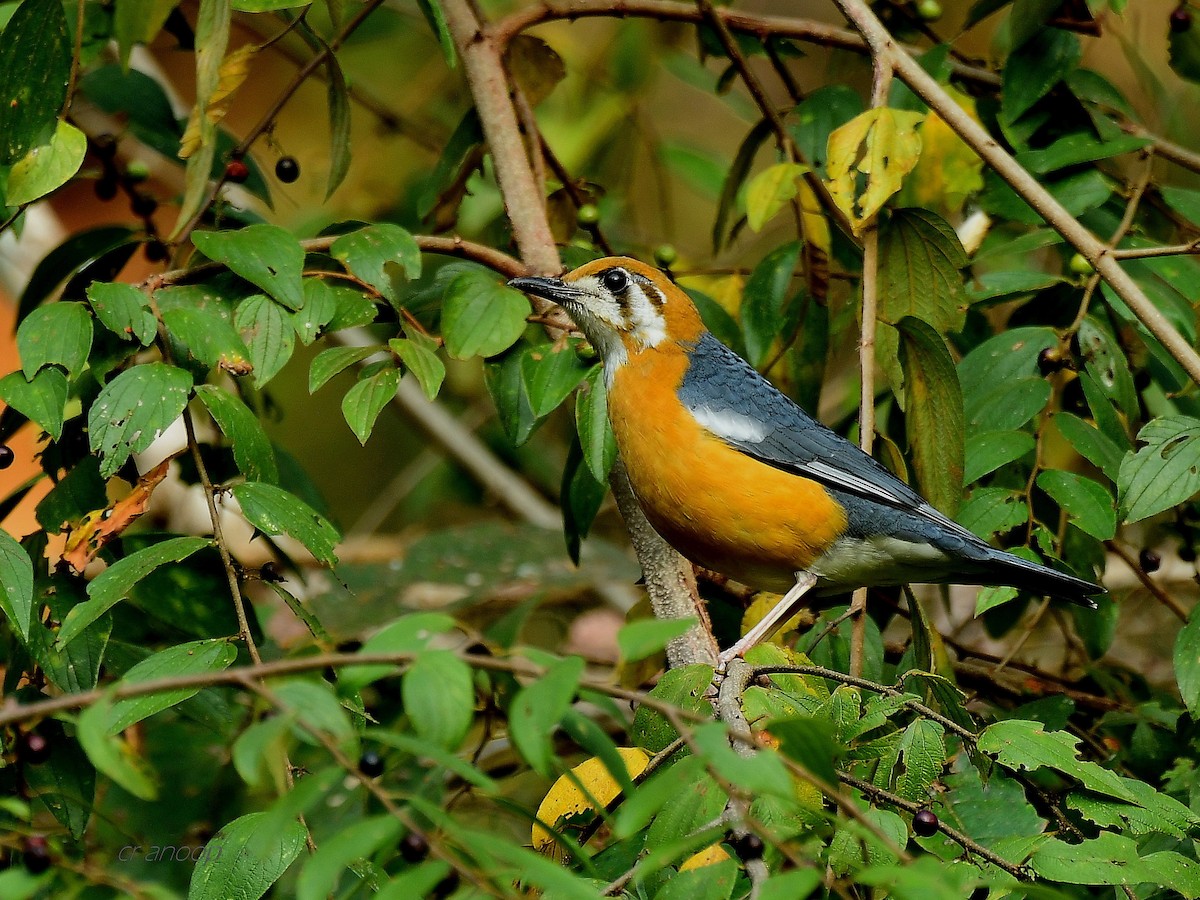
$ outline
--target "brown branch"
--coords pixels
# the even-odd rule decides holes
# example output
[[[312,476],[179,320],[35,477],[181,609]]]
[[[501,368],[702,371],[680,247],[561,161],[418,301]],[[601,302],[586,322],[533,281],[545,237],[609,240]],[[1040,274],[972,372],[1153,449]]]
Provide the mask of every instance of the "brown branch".
[[[546,214],[544,198],[538,188],[526,151],[502,59],[506,41],[485,27],[468,0],[444,0],[442,7],[449,31],[457,48],[495,168],[496,177],[522,258],[533,272],[556,273],[562,268]],[[641,564],[655,614],[663,618],[697,618],[699,623],[667,648],[670,665],[698,662],[716,663],[716,646],[710,628],[705,627],[707,616],[697,594],[690,566],[653,531],[632,493],[623,467],[617,466],[609,480]],[[544,303],[535,307],[535,312],[544,313]]]

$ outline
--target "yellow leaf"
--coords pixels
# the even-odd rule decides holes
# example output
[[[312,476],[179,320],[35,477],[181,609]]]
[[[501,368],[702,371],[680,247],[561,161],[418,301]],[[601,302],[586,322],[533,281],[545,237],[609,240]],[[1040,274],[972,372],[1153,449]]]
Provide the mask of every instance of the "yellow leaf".
[[[827,258],[831,251],[831,232],[817,195],[808,182],[801,180],[798,184],[798,199],[800,204],[805,240],[812,246],[819,249]]]
[[[929,112],[920,129],[922,148],[920,158],[910,177],[906,178],[898,202],[900,206],[915,206],[941,210],[951,215],[959,214],[966,199],[983,188],[982,161],[935,112]],[[955,101],[974,119],[978,120],[973,98],[947,87]]]
[[[723,862],[732,858],[719,842],[710,846],[691,856],[680,865],[679,871],[682,872],[700,868]]]
[[[216,87],[203,104],[197,104],[193,109],[181,141],[180,158],[187,159],[199,148],[202,138],[200,115],[203,105],[203,114],[208,124],[215,126],[224,118],[230,107],[233,96],[248,77],[251,62],[262,47],[258,45],[246,45],[227,55],[220,65]]]
[[[537,812],[538,821],[556,830],[564,820],[589,812],[595,814],[619,795],[620,787],[600,758],[593,757],[580,764],[558,779],[544,798]],[[617,748],[630,779],[636,778],[645,769],[651,757],[641,748]],[[535,851],[554,856],[559,846],[550,832],[540,824],[534,824],[532,831],[532,846]]]
[[[732,316],[737,318],[744,290],[745,278],[739,274],[730,275],[696,275],[679,278],[679,285],[699,291],[710,297]]]
[[[752,230],[757,232],[778,213],[783,206],[797,196],[797,180],[809,171],[809,167],[796,163],[785,162],[771,166],[752,178],[746,188],[746,205],[747,223]]]
[[[743,636],[768,614],[781,599],[781,595],[767,592],[757,594],[754,600],[744,613],[741,626]],[[813,622],[813,614],[807,610],[802,610],[781,626],[769,640],[777,644],[783,644],[782,637],[788,632],[811,626]]]
[[[921,151],[921,139],[915,128],[924,116],[920,112],[877,108],[866,111],[831,133],[828,142],[827,167],[830,192],[835,202],[850,220],[854,231],[858,233],[873,220],[886,201],[900,189],[904,178],[917,164]],[[859,174],[866,176],[866,186],[860,195],[857,190]]]

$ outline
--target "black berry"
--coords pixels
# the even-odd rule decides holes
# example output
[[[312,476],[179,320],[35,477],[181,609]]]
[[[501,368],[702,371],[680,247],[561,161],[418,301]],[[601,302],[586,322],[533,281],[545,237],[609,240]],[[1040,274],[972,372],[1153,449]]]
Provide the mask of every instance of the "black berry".
[[[92,139],[93,149],[96,155],[106,159],[111,159],[116,155],[117,143],[115,136],[110,133],[103,133]]]
[[[1139,564],[1143,571],[1149,574],[1158,570],[1161,565],[1161,556],[1156,552],[1148,548],[1143,548],[1139,555]]]
[[[144,217],[152,215],[156,210],[158,206],[158,202],[152,196],[141,194],[136,194],[131,201],[131,209],[137,215]]]
[[[914,815],[913,820],[913,830],[916,835],[924,837],[932,836],[938,831],[939,823],[938,817],[931,810],[921,810]]]
[[[15,459],[15,453],[9,446],[0,444],[0,469],[5,469],[12,465]]]
[[[28,732],[21,736],[19,745],[18,754],[21,761],[33,765],[38,765],[45,762],[50,757],[50,748],[47,738],[36,732]]]
[[[282,182],[287,183],[293,183],[300,177],[300,168],[296,159],[291,156],[283,156],[277,162],[275,168],[276,177]]]
[[[97,181],[94,186],[94,192],[96,197],[104,202],[113,199],[116,195],[118,191],[118,184],[115,178],[106,174]]]
[[[268,582],[273,582],[277,583],[282,582],[284,578],[274,561],[268,561],[259,569],[259,576],[261,580]]]
[[[458,888],[460,884],[460,877],[457,871],[452,871],[435,886],[431,895],[436,900],[441,900],[453,894]]]
[[[236,183],[243,183],[248,179],[250,172],[248,165],[243,161],[239,159],[231,160],[226,166],[225,175],[226,180]]]
[[[1193,18],[1190,9],[1185,5],[1181,5],[1173,10],[1169,17],[1170,31],[1177,33],[1181,33],[1190,30]]]
[[[372,778],[377,777],[384,772],[384,763],[382,757],[377,753],[373,751],[366,751],[361,755],[358,765],[359,770],[362,774]]]
[[[761,858],[765,849],[763,841],[756,833],[746,833],[735,837],[729,842],[741,860],[746,861]]]
[[[153,262],[161,262],[166,261],[169,257],[169,250],[166,244],[161,241],[155,240],[150,240],[145,243],[143,251],[147,260]]]
[[[1037,362],[1039,370],[1043,376],[1047,376],[1061,370],[1064,366],[1064,361],[1060,350],[1056,347],[1049,347],[1042,350],[1038,355]]]
[[[428,856],[429,846],[425,838],[415,832],[409,832],[400,843],[399,852],[405,861],[413,864],[421,862]]]
[[[29,835],[24,842],[22,861],[27,871],[35,875],[45,872],[51,866],[51,858],[48,844],[45,837],[40,835]]]

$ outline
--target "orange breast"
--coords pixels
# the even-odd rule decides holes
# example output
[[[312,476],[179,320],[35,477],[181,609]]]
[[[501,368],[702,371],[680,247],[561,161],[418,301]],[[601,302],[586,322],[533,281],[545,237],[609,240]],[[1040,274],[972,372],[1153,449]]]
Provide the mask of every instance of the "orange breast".
[[[672,545],[692,561],[760,589],[783,591],[793,584],[795,571],[805,568],[846,530],[845,513],[820,484],[767,466],[731,448],[701,428],[675,395],[686,369],[687,356],[680,348],[662,346],[634,354],[617,370],[609,396],[609,409],[616,439],[634,489],[652,525]]]

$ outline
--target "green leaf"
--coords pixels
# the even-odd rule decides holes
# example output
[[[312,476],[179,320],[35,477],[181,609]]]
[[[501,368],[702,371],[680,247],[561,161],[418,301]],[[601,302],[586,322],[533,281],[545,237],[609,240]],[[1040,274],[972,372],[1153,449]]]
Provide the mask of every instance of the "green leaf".
[[[1020,493],[1009,488],[999,487],[986,487],[975,490],[961,508],[956,518],[959,523],[985,540],[998,533],[1002,533],[1027,521],[1028,508]]]
[[[149,44],[159,32],[170,14],[176,7],[176,0],[116,0],[113,21],[113,29],[118,45],[118,55],[122,67],[128,69],[130,54],[135,44]]]
[[[322,278],[306,278],[303,283],[305,300],[304,308],[293,313],[291,317],[293,326],[302,344],[308,346],[315,340],[325,326],[333,320],[338,310],[338,298],[333,289]]]
[[[247,482],[233,487],[233,493],[246,517],[255,528],[269,535],[287,534],[305,546],[316,559],[330,566],[337,564],[334,548],[340,539],[339,533],[326,519],[297,497],[281,488],[263,483]]]
[[[1052,420],[1064,437],[1075,449],[1078,453],[1102,471],[1111,481],[1116,482],[1123,456],[1122,449],[1095,426],[1070,413],[1058,412],[1053,415]]]
[[[112,714],[112,699],[110,693],[106,693],[99,701],[84,710],[77,720],[77,737],[92,765],[126,791],[141,800],[154,801],[158,795],[158,786],[155,774],[126,741],[111,734],[107,728]]]
[[[1178,75],[1193,82],[1200,82],[1200,37],[1195,28],[1177,30],[1171,27],[1168,31],[1169,51],[1169,64]]]
[[[584,378],[584,385],[576,394],[575,416],[578,436],[584,460],[593,477],[599,482],[605,482],[617,456],[617,447],[607,411],[607,394],[603,381],[604,375],[602,366],[594,366]]]
[[[1134,803],[1136,798],[1115,774],[1095,763],[1079,759],[1077,748],[1080,739],[1064,732],[1045,732],[1043,723],[1012,719],[994,723],[980,734],[978,744],[980,750],[994,756],[1000,764],[1014,771],[1034,771],[1043,767],[1053,769],[1078,781],[1086,788],[1101,794]]]
[[[551,742],[552,735],[571,704],[584,671],[584,660],[579,657],[568,657],[557,662],[539,679],[521,689],[513,700],[509,710],[510,735],[517,749],[534,770],[545,778],[553,774],[554,753]]]
[[[1002,74],[1001,114],[1006,123],[1013,123],[1075,69],[1082,55],[1081,45],[1075,35],[1059,29],[1047,28],[1040,30],[1023,46],[1009,57]]]
[[[50,133],[66,99],[72,56],[69,30],[62,4],[56,0],[24,0],[15,10],[4,29],[0,49],[0,167],[15,164]]]
[[[404,824],[390,814],[382,814],[355,822],[339,829],[336,833],[322,841],[317,852],[307,859],[296,883],[295,894],[297,900],[321,900],[334,894],[340,877],[347,868],[351,867],[356,884],[360,878],[359,867],[353,865],[356,860],[368,860],[383,846],[394,847],[406,830]]]
[[[714,254],[720,250],[725,240],[729,216],[733,210],[739,191],[749,172],[756,155],[762,144],[771,134],[772,126],[770,120],[762,118],[750,130],[742,141],[725,177],[717,206],[712,235],[713,248]]]
[[[1022,458],[1035,448],[1035,439],[1026,431],[987,431],[974,433],[966,439],[964,459],[964,485],[968,485],[1010,463]]]
[[[66,376],[58,368],[48,368],[39,372],[32,381],[27,381],[20,371],[11,373],[0,380],[0,399],[39,425],[56,441],[61,438],[69,386]]]
[[[365,445],[381,412],[394,398],[399,385],[400,373],[395,367],[387,367],[359,381],[346,392],[341,404],[343,416],[360,443]]]
[[[793,273],[799,260],[800,246],[794,241],[771,251],[752,271],[745,284],[740,313],[749,360],[756,368],[767,362],[776,339],[784,329],[783,312]]]
[[[485,384],[495,406],[501,426],[508,440],[515,446],[520,446],[526,442],[539,422],[534,414],[527,395],[522,374],[522,353],[514,352],[506,355],[499,360],[485,363],[484,370]]]
[[[1186,624],[1178,633],[1174,649],[1174,670],[1181,697],[1188,710],[1195,716],[1200,710],[1200,613],[1193,613]]]
[[[905,376],[905,414],[916,474],[924,495],[934,506],[949,516],[953,516],[961,503],[964,468],[964,418],[962,394],[955,368],[944,340],[929,324],[906,315],[898,324],[901,335],[900,360]]]
[[[753,231],[758,232],[789,202],[797,196],[798,190],[796,180],[810,171],[809,167],[796,163],[784,162],[772,166],[761,172],[748,182],[745,196],[747,223]]]
[[[711,714],[711,705],[703,696],[711,684],[714,672],[712,666],[695,664],[667,670],[649,694],[662,702],[671,704],[691,713]],[[678,735],[667,719],[658,711],[644,704],[635,711],[633,723],[630,733],[637,745],[652,753],[659,752],[672,743]]]
[[[87,590],[89,600],[74,607],[64,619],[56,641],[58,647],[64,647],[117,602],[127,598],[137,583],[159,567],[168,563],[181,561],[202,548],[210,546],[212,542],[207,538],[190,536],[172,538],[141,549],[115,562],[89,583]]]
[[[76,840],[83,840],[91,814],[95,797],[96,772],[77,740],[70,740],[57,722],[43,722],[38,729],[49,740],[50,758],[40,765],[25,767],[24,775],[29,789],[51,812]]]
[[[236,647],[226,639],[210,639],[179,644],[158,652],[132,667],[123,675],[119,684],[129,685],[142,681],[219,672],[228,668],[237,657]],[[200,687],[189,687],[115,701],[111,708],[108,730],[110,734],[115,734],[163,710],[176,706],[199,692]]]
[[[390,339],[388,346],[399,358],[403,364],[416,378],[427,398],[432,401],[437,397],[446,374],[445,366],[427,339],[407,338]]]
[[[1138,434],[1138,440],[1146,444],[1135,453],[1127,453],[1121,463],[1118,478],[1121,518],[1130,523],[1149,517],[1186,501],[1200,490],[1200,420],[1184,416],[1168,416],[1155,419],[1145,425]]]
[[[99,476],[99,462],[95,457],[89,456],[83,459],[62,478],[37,506],[36,514],[39,524],[51,534],[61,533],[65,524],[77,521],[90,512],[105,508],[108,504],[105,481]]]
[[[296,720],[307,727],[293,727],[294,734],[306,743],[318,745],[317,739],[310,730],[328,735],[346,752],[352,752],[357,757],[358,734],[351,722],[347,710],[331,686],[323,681],[293,678],[278,685],[274,695],[284,711],[295,716]]]
[[[238,468],[248,480],[278,483],[279,476],[273,447],[262,425],[254,414],[238,397],[213,385],[202,385],[196,388],[196,395],[202,402],[230,443]]]
[[[1079,164],[1106,159],[1141,149],[1150,143],[1149,139],[1133,135],[1122,135],[1110,141],[1099,140],[1091,131],[1078,131],[1066,135],[1056,140],[1049,146],[1041,149],[1026,151],[1017,155],[1017,161],[1032,173],[1041,175]]]
[[[664,650],[671,641],[681,636],[691,629],[699,621],[693,617],[678,619],[664,619],[652,618],[636,620],[625,625],[618,631],[616,639],[622,661],[626,663],[633,662],[649,657]]]
[[[291,357],[295,343],[295,332],[288,313],[276,303],[266,296],[259,294],[247,298],[239,304],[235,312],[234,323],[248,350],[254,374],[255,385],[261,388],[277,374]]]
[[[255,224],[236,231],[212,232],[195,232],[191,239],[199,250],[211,259],[224,264],[233,272],[258,287],[287,307],[293,310],[301,309],[305,303],[302,276],[304,253],[296,238],[280,227],[267,224]]]
[[[587,374],[588,368],[579,358],[571,344],[553,345],[545,344],[531,348],[522,356],[521,371],[524,387],[535,416],[541,418],[548,415],[560,406]]]
[[[770,734],[779,740],[781,752],[802,766],[806,771],[832,785],[838,784],[835,762],[844,752],[837,744],[830,724],[826,719],[810,716],[797,716],[784,719],[773,719],[769,724]]]
[[[380,345],[371,347],[334,347],[323,351],[314,358],[310,367],[308,388],[310,393],[314,393],[326,384],[332,378],[352,365],[384,350]]]
[[[1114,536],[1116,527],[1116,511],[1113,499],[1108,490],[1092,479],[1070,472],[1059,470],[1045,470],[1037,476],[1037,484],[1065,510],[1078,527],[1098,540],[1109,540]]]
[[[91,406],[88,416],[88,427],[91,450],[101,455],[101,477],[113,476],[133,452],[145,451],[184,410],[192,384],[192,377],[187,371],[160,362],[135,365],[119,375],[105,386]]]
[[[924,802],[928,797],[933,784],[940,775],[945,762],[944,730],[942,724],[918,717],[904,731],[900,746],[900,754],[903,770],[896,779],[896,792],[907,799]]]
[[[32,380],[38,371],[47,365],[57,365],[65,369],[69,378],[75,378],[85,365],[91,346],[93,334],[92,317],[82,303],[61,301],[37,307],[22,321],[17,333],[17,348],[22,361],[22,369],[27,379]]]
[[[1045,408],[1051,397],[1052,391],[1050,384],[1043,378],[1034,376],[1006,382],[997,379],[992,390],[969,396],[964,389],[966,421],[971,430],[983,429],[994,430],[1014,430],[1026,424]]]
[[[9,174],[4,201],[10,206],[18,206],[30,203],[52,192],[66,183],[78,172],[86,154],[87,139],[83,132],[67,122],[60,120],[49,142],[31,148],[28,153],[14,164]]]
[[[475,710],[475,693],[472,670],[451,651],[435,650],[423,653],[416,658],[405,673],[401,685],[404,710],[419,738],[451,751],[457,750],[471,727]]]
[[[480,272],[471,271],[458,274],[446,288],[442,313],[442,329],[447,351],[452,358],[465,359],[474,356],[494,356],[509,348],[524,332],[530,305],[523,294],[496,281],[492,276]]]
[[[331,246],[331,254],[346,266],[349,272],[373,287],[384,297],[395,304],[399,298],[394,285],[392,273],[402,271],[406,279],[413,280],[420,276],[422,265],[420,249],[412,235],[400,226],[386,223],[369,226],[340,237]]]
[[[408,614],[389,624],[370,637],[359,650],[360,654],[385,653],[401,654],[425,649],[434,638],[454,630],[456,626],[454,619],[444,613],[423,612]],[[346,667],[339,675],[339,689],[358,690],[379,679],[398,671],[395,666],[380,665]]]
[[[149,308],[148,299],[144,292],[129,284],[110,282],[94,282],[87,287],[87,297],[99,321],[109,330],[124,340],[134,338],[144,347],[154,339],[157,325],[153,314]]]
[[[935,213],[921,209],[901,209],[895,211],[879,231],[879,276],[880,320],[896,325],[906,316],[914,316],[942,334],[960,331],[963,325],[967,303],[960,270],[967,264],[966,254],[953,228]]]
[[[32,621],[33,601],[33,567],[29,556],[21,545],[6,531],[0,528],[0,608],[23,641],[28,643]]]
[[[335,53],[331,52],[326,56],[327,88],[327,101],[329,113],[330,141],[330,167],[326,192],[326,200],[332,195],[344,180],[351,162],[351,119],[350,100],[345,78]]]
[[[1134,885],[1145,883],[1163,886],[1180,896],[1194,898],[1200,895],[1200,866],[1196,862],[1171,851],[1159,851],[1139,858],[1138,843],[1123,835],[1103,831],[1095,838],[1072,844],[1057,840],[1047,841],[1039,847],[1028,863],[1038,875],[1048,880],[1069,884],[1094,885]]]
[[[206,368],[218,367],[235,375],[248,374],[252,369],[251,353],[240,336],[226,318],[214,310],[182,306],[162,311],[163,322],[169,333],[186,347],[190,355]]]
[[[209,845],[221,848],[221,853],[206,854],[197,864],[193,871],[188,893],[188,900],[256,900],[264,895],[283,874],[304,849],[305,828],[295,820],[274,821],[269,829],[262,827],[271,815],[262,811],[245,815],[226,825],[209,841]]]

